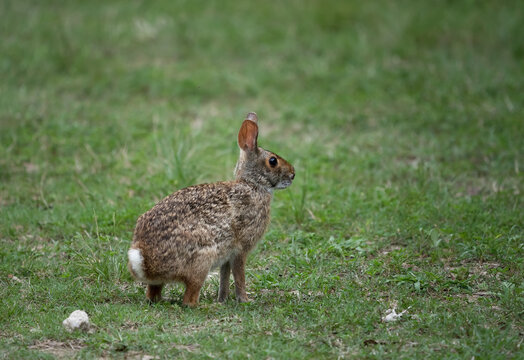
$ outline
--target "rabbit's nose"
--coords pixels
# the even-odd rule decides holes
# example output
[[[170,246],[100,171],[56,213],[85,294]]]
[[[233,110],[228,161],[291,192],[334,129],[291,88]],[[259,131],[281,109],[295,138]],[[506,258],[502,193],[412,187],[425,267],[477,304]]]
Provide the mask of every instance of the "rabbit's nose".
[[[293,174],[292,172],[290,175],[291,180],[293,180],[295,176],[294,172]]]

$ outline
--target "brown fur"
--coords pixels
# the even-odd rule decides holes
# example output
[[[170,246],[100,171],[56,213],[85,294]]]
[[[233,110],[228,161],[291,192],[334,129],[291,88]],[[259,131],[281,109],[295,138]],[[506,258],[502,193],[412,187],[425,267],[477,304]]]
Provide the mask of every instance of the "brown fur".
[[[143,258],[142,267],[146,279],[138,279],[148,284],[146,297],[153,302],[160,299],[163,284],[174,281],[183,282],[186,286],[183,303],[193,307],[198,301],[199,293],[208,273],[212,267],[220,266],[220,276],[219,301],[225,301],[229,292],[229,277],[232,269],[235,285],[237,299],[242,302],[248,301],[245,286],[245,264],[248,253],[262,237],[270,221],[270,205],[273,190],[284,188],[290,185],[294,177],[294,167],[277,155],[257,146],[258,127],[256,114],[250,112],[239,130],[238,143],[241,150],[235,170],[235,181],[197,185],[182,189],[166,197],[138,219],[135,229],[131,248],[139,250]],[[270,157],[276,157],[278,165],[270,166]],[[129,263],[129,269],[135,278],[139,278]]]

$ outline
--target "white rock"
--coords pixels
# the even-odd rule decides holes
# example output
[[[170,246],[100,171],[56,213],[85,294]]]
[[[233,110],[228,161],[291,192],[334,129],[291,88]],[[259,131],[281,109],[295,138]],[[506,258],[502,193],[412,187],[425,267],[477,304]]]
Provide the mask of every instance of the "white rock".
[[[385,322],[393,322],[399,320],[404,314],[408,310],[405,310],[397,314],[395,308],[386,310],[386,315],[381,319]]]
[[[87,313],[81,310],[74,310],[68,318],[63,321],[63,325],[67,331],[71,332],[74,330],[79,329],[84,331],[88,331],[90,327],[89,317],[88,317]]]

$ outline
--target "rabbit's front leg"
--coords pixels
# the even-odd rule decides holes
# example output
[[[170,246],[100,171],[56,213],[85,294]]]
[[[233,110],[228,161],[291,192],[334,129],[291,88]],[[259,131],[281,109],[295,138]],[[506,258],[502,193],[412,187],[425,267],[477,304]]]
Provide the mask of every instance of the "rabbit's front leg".
[[[232,270],[235,284],[237,301],[241,302],[248,302],[249,300],[247,296],[245,284],[245,266],[247,255],[241,253],[234,257],[232,264]]]
[[[218,301],[221,302],[225,302],[229,294],[229,282],[231,270],[231,266],[230,261],[228,261],[222,265],[220,269],[220,281],[219,290]]]

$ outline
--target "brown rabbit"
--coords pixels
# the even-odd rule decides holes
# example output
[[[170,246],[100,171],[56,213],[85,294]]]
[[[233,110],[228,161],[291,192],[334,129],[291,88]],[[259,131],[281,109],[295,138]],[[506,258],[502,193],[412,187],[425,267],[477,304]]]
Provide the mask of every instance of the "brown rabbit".
[[[163,199],[150,210],[138,218],[131,247],[128,253],[128,267],[131,273],[137,280],[147,284],[146,297],[152,301],[158,301],[161,297],[161,291],[164,284],[173,281],[183,282],[186,287],[183,303],[194,307],[198,302],[200,290],[211,268],[220,266],[220,284],[218,300],[223,303],[229,294],[229,279],[232,268],[237,298],[240,302],[248,302],[245,286],[245,264],[247,255],[263,235],[270,221],[270,203],[274,189],[283,189],[291,185],[295,175],[293,166],[277,155],[257,146],[258,129],[256,113],[249,113],[242,124],[238,136],[238,144],[240,148],[240,156],[236,165],[234,181],[197,185],[182,189]]]

